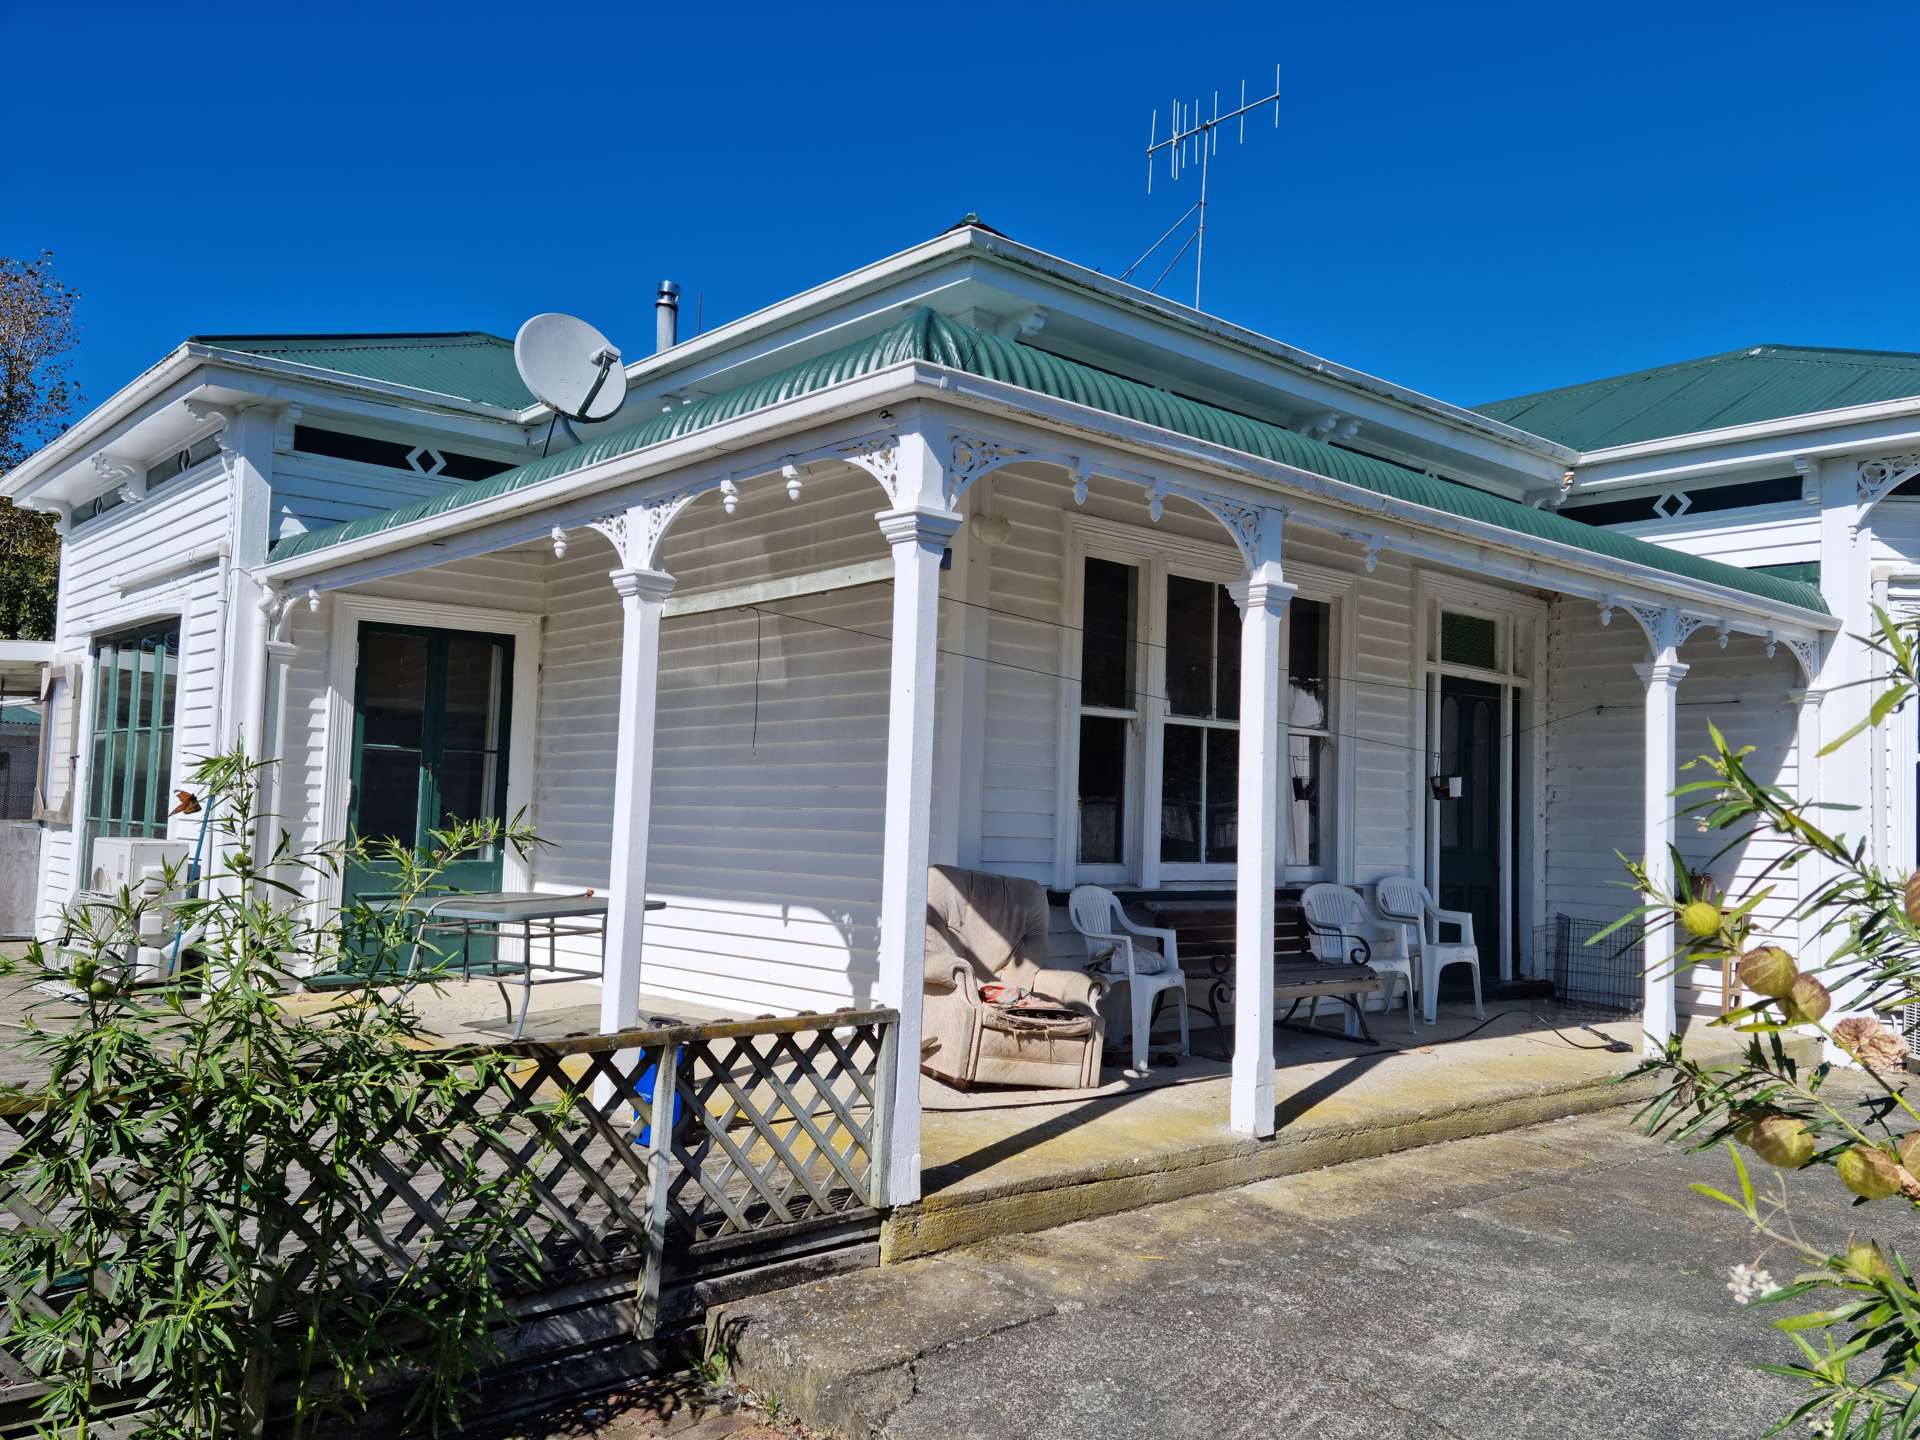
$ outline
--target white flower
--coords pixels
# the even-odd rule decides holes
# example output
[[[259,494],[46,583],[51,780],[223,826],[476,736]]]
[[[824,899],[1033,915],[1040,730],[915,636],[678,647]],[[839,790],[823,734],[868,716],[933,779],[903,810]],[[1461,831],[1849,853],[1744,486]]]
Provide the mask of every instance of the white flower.
[[[1739,1264],[1729,1270],[1729,1280],[1726,1287],[1732,1295],[1736,1304],[1745,1306],[1773,1291],[1776,1287],[1772,1277],[1764,1268]]]
[[[1808,1425],[1810,1430],[1817,1440],[1831,1440],[1834,1435],[1834,1422],[1832,1416],[1827,1416],[1809,1418]]]

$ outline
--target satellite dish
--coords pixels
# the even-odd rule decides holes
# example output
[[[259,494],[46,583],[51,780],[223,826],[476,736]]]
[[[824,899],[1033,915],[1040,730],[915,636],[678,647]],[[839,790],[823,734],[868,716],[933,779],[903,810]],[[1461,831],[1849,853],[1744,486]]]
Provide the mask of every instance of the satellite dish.
[[[574,421],[591,422],[609,419],[621,409],[626,391],[626,378],[619,351],[597,329],[576,317],[553,312],[534,315],[519,329],[514,344],[515,361],[521,378],[534,395],[561,416]]]

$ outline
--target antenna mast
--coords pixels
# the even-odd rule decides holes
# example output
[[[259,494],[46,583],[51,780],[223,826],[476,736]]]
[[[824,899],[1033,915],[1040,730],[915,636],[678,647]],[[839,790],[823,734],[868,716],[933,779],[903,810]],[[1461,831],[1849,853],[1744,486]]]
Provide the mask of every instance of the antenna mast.
[[[1244,143],[1246,114],[1268,104],[1273,105],[1274,127],[1279,128],[1279,67],[1276,63],[1273,93],[1250,101],[1242,81],[1239,107],[1221,114],[1218,90],[1214,92],[1212,118],[1202,118],[1198,97],[1190,105],[1176,99],[1170,109],[1170,134],[1164,139],[1158,138],[1157,109],[1152,114],[1147,160],[1147,191],[1151,195],[1155,160],[1162,152],[1166,153],[1170,180],[1177,181],[1197,157],[1201,171],[1199,197],[1171,227],[1118,278],[1126,279],[1193,218],[1194,228],[1149,288],[1155,291],[1189,248],[1195,250],[1194,307],[1200,308],[1210,176],[1210,158],[1217,153],[1219,128],[1228,122],[1239,120],[1239,143]]]

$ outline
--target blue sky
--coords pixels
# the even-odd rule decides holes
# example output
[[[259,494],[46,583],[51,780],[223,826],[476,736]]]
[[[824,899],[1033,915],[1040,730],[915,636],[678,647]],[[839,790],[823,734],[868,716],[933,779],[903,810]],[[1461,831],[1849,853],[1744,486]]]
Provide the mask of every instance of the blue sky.
[[[674,6],[301,7],[4,6],[0,50],[17,57],[0,92],[0,121],[14,140],[0,185],[0,255],[52,248],[63,276],[82,292],[80,378],[96,402],[191,332],[490,329],[507,335],[538,309],[578,311],[633,350],[647,343],[653,281],[671,275],[711,325],[927,237],[971,209],[1020,240],[1117,273],[1189,203],[1197,177],[1143,191],[1148,113],[1171,97],[1257,87],[1282,65],[1282,126],[1250,125],[1246,146],[1222,148],[1209,236],[1206,307],[1267,334],[1465,404],[1762,341],[1920,350],[1912,197],[1920,88],[1901,79],[1920,51],[1920,10],[1909,4],[1250,5]]]

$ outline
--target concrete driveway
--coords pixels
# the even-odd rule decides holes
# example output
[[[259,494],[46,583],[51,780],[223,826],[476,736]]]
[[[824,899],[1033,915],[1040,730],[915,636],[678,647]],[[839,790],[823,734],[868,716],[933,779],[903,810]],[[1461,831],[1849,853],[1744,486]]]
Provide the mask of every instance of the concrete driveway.
[[[1156,1437],[1300,1437],[1314,1440],[1550,1436],[1706,1440],[1759,1436],[1787,1405],[1790,1386],[1750,1370],[1755,1360],[1790,1358],[1790,1344],[1728,1296],[1726,1268],[1757,1256],[1736,1217],[1689,1192],[1689,1179],[1731,1185],[1725,1154],[1688,1156],[1632,1134],[1626,1111],[1614,1111],[1264,1182],[737,1302],[710,1320],[739,1382],[778,1399],[782,1415],[854,1437]],[[1797,1178],[1795,1215],[1808,1239],[1843,1239],[1856,1222],[1895,1220],[1890,1209],[1851,1213],[1829,1171]]]

